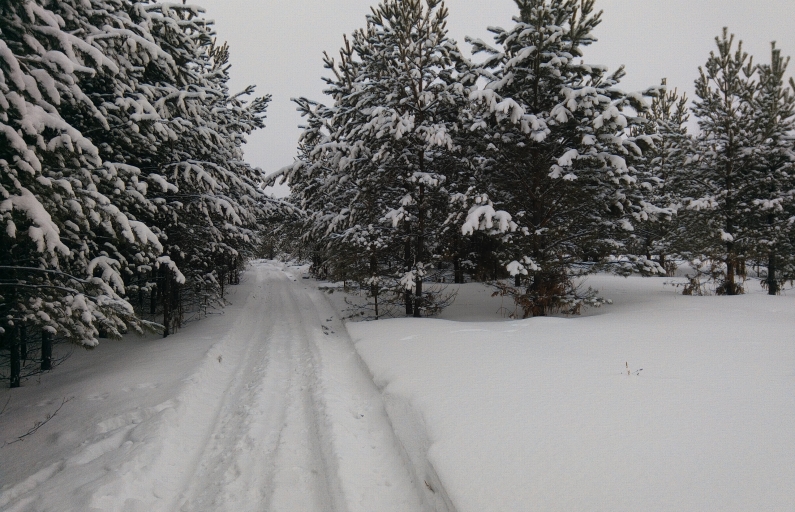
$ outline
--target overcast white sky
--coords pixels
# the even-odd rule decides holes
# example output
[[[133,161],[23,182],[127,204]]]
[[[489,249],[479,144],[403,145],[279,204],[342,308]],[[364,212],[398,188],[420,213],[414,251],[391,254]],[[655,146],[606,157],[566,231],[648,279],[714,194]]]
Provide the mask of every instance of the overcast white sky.
[[[206,9],[206,17],[215,20],[218,38],[229,42],[231,50],[233,92],[253,83],[259,93],[273,95],[266,122],[267,127],[251,137],[245,151],[247,160],[270,174],[293,161],[301,120],[290,98],[304,96],[324,102],[322,52],[337,53],[344,36],[365,25],[365,15],[378,0],[191,0]],[[628,92],[659,84],[660,78],[667,77],[669,86],[678,88],[693,97],[693,83],[714,45],[714,39],[726,25],[744,44],[744,48],[759,62],[768,62],[771,42],[775,40],[785,55],[795,55],[795,0],[597,0],[596,8],[604,11],[603,22],[595,31],[598,42],[586,50],[585,62],[608,65],[611,71],[624,64],[628,73],[621,85]],[[509,26],[517,10],[513,0],[447,0],[450,35],[467,55],[470,48],[464,41],[465,35],[491,41],[487,26]],[[795,58],[789,69],[790,76],[795,68]]]

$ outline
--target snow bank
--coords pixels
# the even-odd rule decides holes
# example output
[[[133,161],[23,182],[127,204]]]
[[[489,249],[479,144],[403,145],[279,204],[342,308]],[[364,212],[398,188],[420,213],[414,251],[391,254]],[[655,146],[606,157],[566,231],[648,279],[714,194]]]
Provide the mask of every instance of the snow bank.
[[[737,297],[684,297],[663,278],[622,278],[595,276],[587,282],[616,304],[579,317],[506,320],[496,313],[511,309],[476,285],[464,285],[458,297],[465,299],[444,314],[449,318],[469,317],[480,303],[479,322],[432,319],[400,319],[348,324],[348,328],[388,405],[393,423],[403,443],[421,449],[457,512],[541,510],[547,511],[714,510],[790,510],[795,500],[795,370],[795,303],[791,297],[768,297],[760,293]],[[493,321],[481,321],[490,313]],[[425,436],[424,445],[415,438]]]
[[[136,510],[174,510],[175,495],[192,473],[198,457],[195,448],[207,434],[224,384],[233,376],[235,359],[246,358],[245,346],[226,336],[230,324],[246,313],[247,297],[258,290],[250,286],[232,287],[230,299],[238,304],[228,307],[225,315],[189,325],[180,334],[164,339],[158,336],[132,337],[101,344],[90,352],[79,348],[59,367],[37,380],[27,380],[19,390],[0,389],[0,399],[8,405],[0,420],[0,510],[19,511]],[[53,412],[64,400],[68,400],[52,419],[23,442],[16,438]]]

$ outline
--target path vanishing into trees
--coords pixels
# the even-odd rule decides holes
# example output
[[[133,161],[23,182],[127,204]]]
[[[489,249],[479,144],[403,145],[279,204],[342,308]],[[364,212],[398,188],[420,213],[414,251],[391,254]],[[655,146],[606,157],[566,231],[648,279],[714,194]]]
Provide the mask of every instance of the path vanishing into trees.
[[[412,469],[413,454],[408,454],[395,434],[380,393],[357,353],[338,314],[314,281],[307,279],[280,262],[256,261],[246,275],[225,315],[204,320],[173,336],[175,347],[190,346],[179,341],[179,336],[199,337],[203,330],[217,339],[187,374],[148,383],[152,398],[120,402],[115,411],[99,412],[96,425],[85,425],[86,435],[60,447],[62,456],[15,483],[3,482],[0,509],[11,510],[237,511],[438,511],[438,500],[428,496],[427,484]],[[79,403],[101,398],[112,399],[114,391],[98,395],[95,388],[90,396],[77,396],[46,427],[78,430]],[[143,376],[133,375],[141,363],[118,370],[117,381],[146,381]],[[175,357],[160,353],[156,358],[164,361]],[[150,365],[159,364],[152,355]]]
[[[205,438],[195,471],[182,498],[182,510],[271,510],[275,511],[374,510],[422,510],[420,496],[382,406],[380,396],[354,350],[342,323],[314,283],[293,275],[278,264],[263,263],[255,266],[253,288],[262,294],[250,299],[245,316],[231,326],[229,336],[248,346],[234,363],[236,368],[225,388],[210,435]]]

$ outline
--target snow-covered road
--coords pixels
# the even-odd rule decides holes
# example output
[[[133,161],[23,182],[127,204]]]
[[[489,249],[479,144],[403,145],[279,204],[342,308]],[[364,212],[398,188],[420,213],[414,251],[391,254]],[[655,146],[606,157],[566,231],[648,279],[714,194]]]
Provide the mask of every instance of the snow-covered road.
[[[255,268],[253,289],[260,296],[247,301],[246,311],[227,334],[231,339],[249,341],[236,357],[209,435],[202,444],[196,470],[181,498],[182,510],[262,510],[285,511],[421,510],[420,497],[383,409],[380,396],[354,351],[344,327],[313,282],[302,280],[276,264],[260,263]]]
[[[340,500],[341,486],[335,471],[332,452],[323,448],[330,441],[325,420],[318,408],[323,402],[318,392],[317,355],[313,344],[323,325],[314,311],[306,291],[297,289],[296,281],[276,268],[262,266],[256,276],[256,289],[261,292],[260,297],[248,300],[244,321],[235,323],[227,336],[236,340],[249,340],[231,363],[230,379],[224,386],[209,435],[198,447],[201,451],[195,471],[182,498],[182,510],[308,510],[345,509]]]
[[[396,437],[379,392],[355,350],[340,319],[314,281],[304,280],[279,262],[256,262],[236,292],[235,305],[222,317],[210,318],[173,337],[196,336],[205,328],[216,340],[194,364],[176,362],[172,379],[165,375],[148,385],[159,399],[121,401],[113,408],[90,413],[99,416],[96,428],[66,444],[55,442],[59,449],[47,464],[13,484],[4,479],[0,500],[0,509],[12,511],[80,510],[169,511],[413,511],[438,510],[438,504],[423,478],[416,478],[412,469],[417,454],[408,454]],[[80,431],[81,413],[67,407],[46,428]],[[133,374],[141,368],[120,365],[112,369],[118,382],[147,380]],[[84,385],[92,388],[107,380],[90,375]],[[177,353],[152,355],[162,360],[177,360]],[[0,456],[9,456],[21,443],[5,447]],[[159,364],[154,358],[142,364]]]
[[[458,285],[458,300],[438,319],[397,319],[343,324],[329,299],[343,307],[341,294],[327,295],[313,279],[302,279],[303,268],[259,260],[230,291],[231,306],[170,336],[105,341],[91,352],[79,350],[53,372],[25,381],[19,389],[0,388],[0,508],[3,512],[170,511],[496,512],[533,510],[566,511],[792,511],[795,500],[795,372],[793,289],[771,298],[760,287],[735,297],[682,296],[675,279],[594,275],[588,283],[615,301],[613,306],[571,318],[551,317],[516,320],[502,318],[505,303],[483,284]],[[18,437],[57,411],[56,415],[21,442]]]

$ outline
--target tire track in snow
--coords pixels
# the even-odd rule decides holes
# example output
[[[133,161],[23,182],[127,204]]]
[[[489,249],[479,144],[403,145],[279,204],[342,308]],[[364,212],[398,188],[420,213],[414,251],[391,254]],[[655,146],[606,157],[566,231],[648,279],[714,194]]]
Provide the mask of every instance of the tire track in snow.
[[[238,291],[236,304],[223,319],[208,320],[208,335],[219,339],[163,402],[143,409],[132,402],[130,408],[102,421],[73,454],[48,466],[18,484],[3,490],[0,508],[21,512],[34,511],[92,510],[136,512],[184,511],[429,512],[437,509],[424,495],[424,483],[412,477],[411,463],[392,428],[380,394],[335,312],[314,282],[294,278],[280,263],[255,262]],[[70,489],[68,501],[49,489]]]
[[[253,271],[266,294],[260,308],[247,308],[247,315],[258,315],[258,330],[234,379],[225,394],[218,422],[203,453],[194,477],[182,496],[181,510],[289,511],[384,512],[430,512],[438,509],[426,498],[425,483],[416,481],[410,468],[411,463],[391,426],[379,392],[335,312],[314,282],[297,279],[280,264],[260,262]]]
[[[454,512],[453,508],[445,508],[434,494],[426,489],[426,483],[415,475],[412,459],[396,435],[385,407],[380,391],[372,380],[371,374],[357,353],[344,325],[337,312],[314,282],[310,281],[300,296],[305,305],[301,308],[316,315],[311,321],[321,327],[313,330],[318,364],[318,387],[323,397],[327,436],[331,443],[346,504],[350,512]]]
[[[259,327],[249,342],[250,349],[225,396],[220,415],[221,421],[215,426],[211,440],[205,449],[195,476],[183,497],[182,510],[288,511],[339,510],[339,489],[333,483],[336,472],[325,464],[314,404],[314,361],[309,345],[309,337],[303,324],[290,280],[276,267],[265,265],[256,269],[258,282],[262,283],[265,298],[255,313]]]

